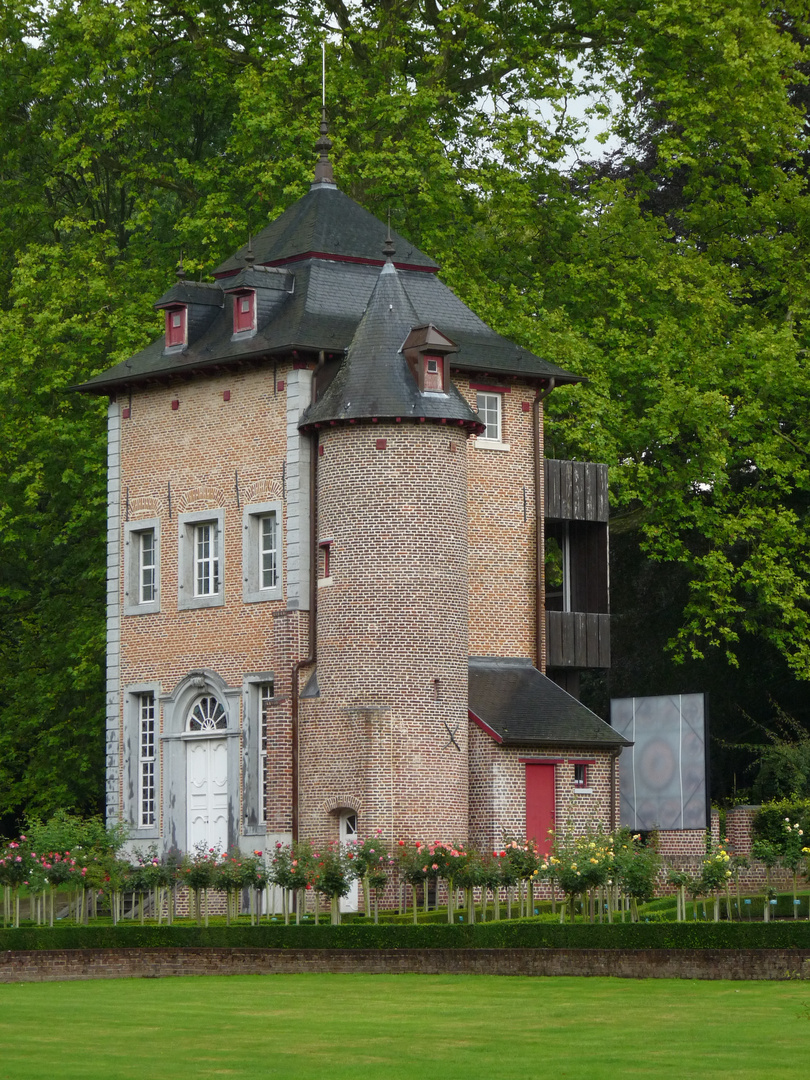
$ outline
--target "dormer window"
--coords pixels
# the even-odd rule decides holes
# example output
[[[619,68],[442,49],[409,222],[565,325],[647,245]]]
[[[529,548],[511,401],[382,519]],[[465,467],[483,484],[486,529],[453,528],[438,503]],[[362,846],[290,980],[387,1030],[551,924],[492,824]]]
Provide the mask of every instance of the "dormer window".
[[[165,309],[165,343],[167,348],[186,345],[187,313],[185,306],[178,306]]]
[[[444,377],[445,363],[444,356],[426,354],[423,358],[424,366],[424,391],[444,392],[446,390]]]
[[[247,292],[234,295],[234,333],[240,333],[255,330],[255,292]]]
[[[402,351],[421,393],[448,393],[450,354],[458,351],[456,344],[431,323],[411,329],[402,347]]]

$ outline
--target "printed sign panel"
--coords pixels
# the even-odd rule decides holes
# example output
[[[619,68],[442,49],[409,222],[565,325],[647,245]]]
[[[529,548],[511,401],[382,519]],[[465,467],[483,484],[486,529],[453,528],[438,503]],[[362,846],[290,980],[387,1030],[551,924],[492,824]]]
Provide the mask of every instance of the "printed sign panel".
[[[611,699],[611,726],[635,745],[623,750],[620,757],[621,824],[635,831],[658,829],[705,829],[707,825],[707,732],[705,694]]]

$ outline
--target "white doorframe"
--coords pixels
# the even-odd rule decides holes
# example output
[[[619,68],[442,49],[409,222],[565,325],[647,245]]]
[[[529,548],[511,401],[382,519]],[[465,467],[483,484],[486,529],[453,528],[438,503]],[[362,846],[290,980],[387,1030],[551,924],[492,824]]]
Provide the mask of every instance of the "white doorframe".
[[[354,810],[346,810],[340,812],[339,827],[339,836],[341,845],[351,848],[356,844],[358,838],[357,827],[357,816]],[[355,879],[351,884],[348,894],[340,899],[340,912],[357,912],[359,905],[359,882]]]

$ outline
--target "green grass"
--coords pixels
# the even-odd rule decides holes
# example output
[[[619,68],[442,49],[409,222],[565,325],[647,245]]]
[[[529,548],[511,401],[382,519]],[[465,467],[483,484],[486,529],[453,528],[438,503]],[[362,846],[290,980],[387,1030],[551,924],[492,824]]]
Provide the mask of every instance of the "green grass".
[[[469,976],[277,975],[0,985],[0,1080],[175,1080],[183,1077],[318,1080],[441,1078],[445,1080],[527,1080],[543,1076],[597,1080],[631,1077],[793,1080],[805,1074],[810,1046],[810,986],[799,982],[718,982]]]

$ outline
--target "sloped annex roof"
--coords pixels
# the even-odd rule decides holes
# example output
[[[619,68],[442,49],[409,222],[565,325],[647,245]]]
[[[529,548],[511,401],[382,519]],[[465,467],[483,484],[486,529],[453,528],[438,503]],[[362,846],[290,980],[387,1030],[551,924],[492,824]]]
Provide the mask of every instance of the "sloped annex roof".
[[[617,751],[632,744],[584,705],[535,668],[529,659],[520,658],[469,657],[468,706],[470,713],[488,729],[497,742],[505,745],[552,746],[591,750]]]
[[[299,426],[304,428],[326,422],[385,417],[440,419],[455,421],[480,432],[484,428],[477,416],[452,384],[447,393],[421,392],[402,351],[402,346],[411,329],[419,323],[418,315],[402,285],[399,275],[392,262],[387,262],[379,275],[377,283],[340,369],[321,397],[306,410]]]

